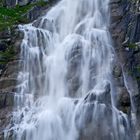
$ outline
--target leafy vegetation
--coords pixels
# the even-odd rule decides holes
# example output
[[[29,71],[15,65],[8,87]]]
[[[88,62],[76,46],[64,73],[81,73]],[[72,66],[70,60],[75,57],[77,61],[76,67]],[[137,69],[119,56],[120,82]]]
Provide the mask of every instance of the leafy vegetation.
[[[0,7],[0,30],[2,30],[8,27],[10,27],[17,24],[21,23],[25,23],[29,22],[29,19],[28,19],[24,16],[29,10],[35,6],[42,6],[42,7],[48,4],[48,3],[41,0],[42,1],[39,1],[35,3],[31,3],[25,6],[21,6],[17,5],[16,7],[12,8],[8,8],[1,6]],[[0,3],[2,3],[2,0],[0,0]]]

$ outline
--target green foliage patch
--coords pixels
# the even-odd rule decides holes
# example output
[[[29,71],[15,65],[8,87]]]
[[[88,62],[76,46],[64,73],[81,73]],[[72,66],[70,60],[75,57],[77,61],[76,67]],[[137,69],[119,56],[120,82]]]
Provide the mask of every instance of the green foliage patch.
[[[28,23],[29,21],[29,19],[28,19],[24,16],[29,10],[35,6],[42,6],[42,7],[47,5],[48,3],[49,2],[45,2],[41,0],[42,1],[39,1],[35,3],[31,3],[27,5],[23,6],[21,6],[17,5],[17,6],[13,8],[9,8],[1,6],[0,7],[0,30],[2,30],[8,27],[10,27],[17,24],[22,23]],[[1,0],[0,2],[1,4]]]

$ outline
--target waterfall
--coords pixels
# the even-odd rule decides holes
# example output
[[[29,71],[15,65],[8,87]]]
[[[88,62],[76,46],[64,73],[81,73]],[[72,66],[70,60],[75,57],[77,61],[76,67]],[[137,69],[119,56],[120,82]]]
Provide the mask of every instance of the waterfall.
[[[13,140],[135,140],[128,115],[117,109],[116,104],[117,106],[116,92],[114,86],[112,73],[115,60],[115,52],[113,48],[109,31],[109,0],[61,0],[57,5],[50,9],[46,14],[30,24],[24,25],[20,25],[19,28],[24,34],[24,38],[21,45],[21,64],[22,69],[18,75],[18,82],[17,90],[15,94],[15,109],[13,113],[12,127],[11,127]],[[5,135],[5,139],[8,140],[8,131]]]

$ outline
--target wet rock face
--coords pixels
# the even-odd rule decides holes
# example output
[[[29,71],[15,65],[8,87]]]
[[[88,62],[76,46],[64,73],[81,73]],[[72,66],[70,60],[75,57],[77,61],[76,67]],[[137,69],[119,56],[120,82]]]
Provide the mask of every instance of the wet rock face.
[[[106,82],[104,82],[103,85],[103,89],[102,90],[98,92],[96,91],[97,92],[92,91],[86,96],[84,100],[86,101],[84,102],[92,102],[96,101],[100,103],[100,104],[111,105],[111,90],[110,83]]]
[[[76,126],[79,132],[79,136],[78,140],[94,140],[92,139],[99,140],[112,140],[114,139],[115,131],[119,131],[122,127],[127,131],[127,123],[126,119],[121,111],[120,112],[121,108],[117,108],[120,110],[114,109],[111,105],[111,97],[110,84],[108,83],[107,82],[104,86],[104,90],[100,91],[100,93],[97,91],[91,91],[80,104],[78,109],[77,110],[75,118]],[[117,121],[118,129],[119,130],[115,129],[114,131],[114,124],[112,119],[114,112],[116,116],[118,115],[121,121]],[[125,134],[126,139],[128,139],[131,137],[131,133],[129,136],[129,134],[127,135]],[[118,139],[120,138],[121,140],[121,136],[118,135]],[[122,98],[123,101],[126,99]],[[118,94],[118,98],[120,97]]]
[[[5,107],[4,109],[0,109],[0,113],[1,111],[0,116],[0,140],[4,140],[4,136],[3,131],[8,125],[9,123],[10,125],[10,121],[12,116],[11,111],[12,111],[12,107]]]
[[[91,140],[96,139],[101,140],[106,139],[111,140],[111,126],[112,128],[111,119],[112,116],[111,101],[110,84],[106,84],[104,88],[105,89],[99,92],[101,93],[99,93],[96,91],[91,91],[85,98],[83,102],[79,107],[78,111],[76,112],[75,123],[76,121],[76,126],[79,131],[80,135],[79,140]],[[104,117],[105,116],[107,117]]]
[[[111,121],[110,122],[112,115],[112,111],[110,107],[108,105],[108,107],[103,104],[98,104],[90,103],[92,104],[85,103],[82,107],[82,108],[78,109],[82,112],[78,112],[80,113],[80,115],[79,117],[77,113],[77,116],[76,117],[77,127],[80,132],[79,131],[80,135],[79,140],[91,140],[95,139],[102,140],[106,139],[108,140],[112,140],[111,137],[111,133],[113,129],[111,131],[112,126]],[[95,110],[97,109],[98,111]],[[95,114],[92,113],[94,112]],[[105,116],[107,117],[104,117]]]
[[[127,74],[128,79],[124,79],[127,81],[126,82],[130,80],[133,86],[133,90],[132,94],[134,102],[136,108],[136,112],[138,121],[139,123],[140,117],[140,104],[139,106],[140,98],[139,96],[140,92],[140,60],[140,31],[140,2],[139,0],[133,1],[125,0],[127,1],[117,0],[111,0],[110,6],[111,8],[111,25],[110,29],[114,43],[114,47],[117,53],[117,56],[121,64],[121,68],[120,69],[116,68],[114,68],[114,74],[116,78],[117,83],[121,83],[122,84],[118,86],[117,91],[119,91],[120,96],[118,100],[119,100],[119,103],[118,108],[119,108],[125,112],[129,112],[130,104],[130,100],[128,94],[128,92],[124,86],[124,82],[120,82],[122,81],[120,80],[125,78],[121,75],[124,74],[121,72],[123,67],[123,71]],[[138,130],[137,135],[139,135],[140,125],[138,122],[137,128]],[[119,67],[119,63],[118,65],[117,63],[115,67]]]
[[[14,105],[14,93],[10,92],[12,93],[6,92],[1,92],[0,95],[0,109],[7,107],[15,106]]]
[[[113,13],[113,15],[111,11],[111,26],[110,29],[114,43],[114,47],[117,53],[118,61],[119,59],[120,64],[116,64],[114,68],[113,74],[115,78],[116,85],[118,94],[119,94],[118,99],[118,109],[128,114],[130,114],[130,105],[131,107],[129,94],[125,86],[123,72],[122,74],[122,69],[123,67],[123,71],[127,74],[128,79],[126,79],[126,82],[130,80],[132,84],[133,90],[133,95],[132,93],[134,103],[136,110],[137,120],[138,120],[136,128],[136,136],[138,140],[140,139],[140,122],[139,124],[140,116],[140,87],[140,70],[139,72],[140,64],[140,54],[140,44],[139,46],[140,38],[140,28],[139,30],[140,24],[139,13],[140,1],[135,2],[129,1],[115,1],[111,0],[111,10]]]
[[[82,70],[80,69],[81,63],[82,53],[82,49],[81,45],[78,45],[73,49],[72,50],[68,57],[68,63],[69,61],[68,66],[67,79],[69,82],[68,81],[69,94],[71,97],[75,97],[76,96],[78,92],[82,92],[80,90],[80,83],[81,85],[80,76],[80,72],[78,72]]]
[[[111,25],[110,30],[112,34],[112,37],[114,41],[114,46],[118,56],[120,62],[122,63],[124,71],[128,71],[129,75],[133,75],[137,81],[138,86],[140,87],[139,77],[140,75],[139,66],[140,68],[140,62],[137,61],[140,60],[140,44],[139,46],[140,38],[140,1],[131,1],[125,0],[127,1],[115,0],[111,0],[111,5],[110,3],[111,11]]]

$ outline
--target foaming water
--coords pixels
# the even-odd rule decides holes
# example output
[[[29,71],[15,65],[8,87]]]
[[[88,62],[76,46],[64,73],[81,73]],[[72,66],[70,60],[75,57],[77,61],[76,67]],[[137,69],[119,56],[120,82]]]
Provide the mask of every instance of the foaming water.
[[[17,93],[15,93],[15,110],[13,114],[12,137],[13,140],[134,140],[133,134],[131,134],[131,125],[129,122],[128,116],[116,108],[116,103],[115,94],[113,88],[112,72],[114,59],[114,53],[108,29],[109,23],[109,0],[62,0],[44,16],[30,24],[18,27],[24,32],[24,37],[21,46],[22,71],[19,72],[18,78],[19,84],[17,88]],[[8,140],[8,134],[7,132],[4,138]]]

